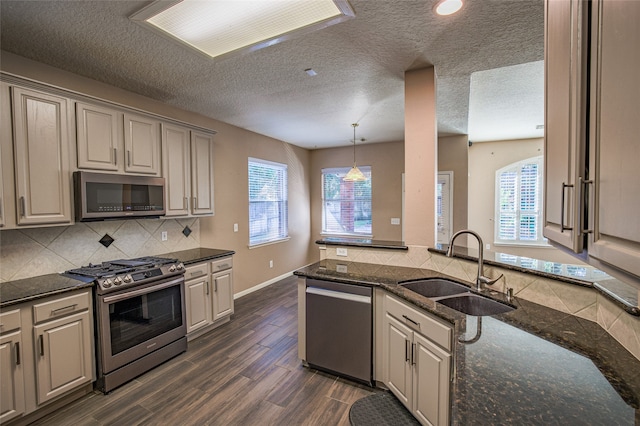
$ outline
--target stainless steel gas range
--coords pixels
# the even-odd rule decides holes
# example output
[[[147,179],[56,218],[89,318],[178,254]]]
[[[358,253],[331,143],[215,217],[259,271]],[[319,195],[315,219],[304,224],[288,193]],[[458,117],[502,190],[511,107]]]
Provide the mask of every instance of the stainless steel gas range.
[[[97,376],[96,388],[106,393],[186,350],[186,320],[184,296],[184,265],[175,259],[155,257],[145,257],[136,259],[116,260],[66,271],[65,275],[82,280],[95,282],[95,309]]]

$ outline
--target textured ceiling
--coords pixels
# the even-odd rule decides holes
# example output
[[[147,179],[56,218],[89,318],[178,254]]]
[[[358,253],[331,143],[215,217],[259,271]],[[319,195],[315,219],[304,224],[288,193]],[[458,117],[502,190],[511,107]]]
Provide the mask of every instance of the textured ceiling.
[[[467,133],[471,73],[543,60],[543,0],[468,0],[458,14],[447,17],[436,16],[431,10],[435,0],[350,0],[356,15],[354,19],[253,52],[217,61],[208,59],[134,23],[128,17],[149,3],[145,1],[82,0],[78,1],[22,1],[0,0],[1,49],[112,85],[249,130],[310,149],[348,145],[353,136],[351,123],[360,122],[357,137],[372,142],[398,141],[404,139],[404,71],[433,63],[438,76],[437,89],[438,132],[442,135]],[[319,75],[310,78],[304,71],[313,68]],[[512,83],[517,85],[518,73],[511,73]],[[500,98],[488,103],[500,105]]]

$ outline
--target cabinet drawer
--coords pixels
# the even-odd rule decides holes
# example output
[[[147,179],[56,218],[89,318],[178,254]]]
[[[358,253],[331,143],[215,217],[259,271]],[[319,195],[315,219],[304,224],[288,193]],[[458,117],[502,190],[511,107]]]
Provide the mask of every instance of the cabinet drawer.
[[[80,294],[76,294],[71,296],[59,298],[46,302],[33,305],[34,322],[38,323],[49,320],[66,316],[80,311],[87,310],[91,303],[90,296],[90,292],[85,292]]]
[[[385,298],[385,310],[390,314],[406,325],[416,330],[423,335],[447,350],[451,352],[452,328],[444,324],[438,320],[419,311],[387,294]]]
[[[15,330],[20,328],[20,310],[16,308],[16,310],[5,312],[0,313],[0,334],[2,334],[10,331]]]
[[[214,273],[228,269],[232,268],[232,258],[228,257],[229,258],[225,258],[214,261],[211,262],[211,272]]]
[[[209,274],[208,263],[200,263],[195,265],[190,266],[185,269],[185,274],[184,278],[188,281],[188,280],[197,278]]]

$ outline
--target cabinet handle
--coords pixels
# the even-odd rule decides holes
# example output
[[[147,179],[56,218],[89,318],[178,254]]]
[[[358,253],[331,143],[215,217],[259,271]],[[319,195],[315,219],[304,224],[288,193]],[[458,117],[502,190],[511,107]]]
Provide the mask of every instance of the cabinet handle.
[[[415,351],[416,345],[415,343],[411,345],[411,365],[415,365],[416,364],[415,355]]]
[[[77,303],[64,307],[55,309],[51,311],[51,315],[53,316],[58,315],[64,311],[69,310],[75,310],[75,309],[78,304]]]
[[[406,338],[405,341],[405,362],[409,362],[410,358],[409,357],[409,342]]]
[[[188,197],[184,197],[183,202],[183,209],[186,210],[188,209]]]
[[[589,185],[593,185],[594,181],[592,180],[584,180],[584,182],[580,176],[580,181],[583,187],[584,194],[590,194],[589,193],[589,191],[587,187]],[[593,229],[582,229],[582,233],[584,234],[588,234],[593,233]],[[587,228],[589,224],[587,222]],[[585,205],[587,205],[586,202]],[[586,199],[586,195],[585,196]]]
[[[20,213],[21,217],[25,217],[26,208],[25,203],[25,198],[26,197],[22,196],[20,198]]]
[[[40,356],[44,356],[44,346],[43,335],[39,335],[39,340]]]
[[[207,281],[206,286],[206,295],[209,295],[210,293],[209,288],[209,284]]]
[[[2,218],[3,217],[2,212],[3,202],[2,204],[2,200],[0,197],[0,218]],[[0,226],[2,226],[1,223]]]
[[[113,148],[114,165],[117,166],[117,148]]]
[[[127,150],[127,166],[130,167],[131,165],[131,151],[129,150]]]
[[[402,317],[406,320],[419,327],[420,325],[421,324],[413,320],[407,316],[406,315],[402,315]]]
[[[573,230],[573,227],[569,227],[565,226],[564,220],[565,216],[565,189],[568,188],[572,188],[575,186],[572,184],[566,184],[562,181],[561,202],[561,233],[565,231],[566,230]]]
[[[17,342],[15,343],[16,353],[16,365],[20,365],[21,363],[21,358],[19,342]]]
[[[214,279],[214,292],[216,292],[217,294],[218,288],[217,283],[217,279]]]
[[[196,197],[192,197],[192,208],[194,212],[197,208],[197,199]]]
[[[195,277],[204,275],[206,274],[200,271],[197,272],[192,272],[190,273],[191,277]]]

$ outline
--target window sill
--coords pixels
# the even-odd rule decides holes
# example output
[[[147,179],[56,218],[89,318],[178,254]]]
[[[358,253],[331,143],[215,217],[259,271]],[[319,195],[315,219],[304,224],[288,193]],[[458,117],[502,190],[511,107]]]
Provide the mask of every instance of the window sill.
[[[253,249],[271,245],[280,243],[288,241],[292,238],[289,237],[284,238],[270,241],[262,243],[252,245],[248,245],[248,249]]]

